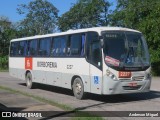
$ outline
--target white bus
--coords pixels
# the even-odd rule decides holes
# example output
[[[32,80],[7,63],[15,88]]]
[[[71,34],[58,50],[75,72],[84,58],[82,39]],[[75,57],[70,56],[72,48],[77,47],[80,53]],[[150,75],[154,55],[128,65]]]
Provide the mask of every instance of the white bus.
[[[74,94],[77,99],[82,99],[85,95],[85,93],[91,93],[107,95],[114,94],[134,93],[147,92],[150,90],[151,80],[151,70],[150,59],[148,50],[146,42],[141,32],[134,30],[126,28],[114,27],[94,27],[96,28],[91,28],[75,30],[70,30],[66,32],[57,33],[44,35],[39,35],[31,37],[22,38],[16,39],[11,40],[10,48],[9,65],[9,69],[10,75],[20,79],[25,80],[28,88],[32,88],[35,83],[39,83],[51,85],[65,88],[72,89]]]

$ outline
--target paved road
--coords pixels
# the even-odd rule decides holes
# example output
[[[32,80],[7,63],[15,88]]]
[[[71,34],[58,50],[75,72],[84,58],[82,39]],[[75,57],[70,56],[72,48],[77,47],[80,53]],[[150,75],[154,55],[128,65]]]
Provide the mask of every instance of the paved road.
[[[46,98],[50,100],[53,100],[59,103],[68,105],[69,106],[75,109],[89,111],[160,111],[160,78],[157,77],[153,78],[151,88],[151,92],[147,93],[138,94],[122,95],[103,96],[101,95],[88,94],[86,99],[84,100],[77,100],[73,95],[72,91],[67,89],[56,87],[44,85],[39,84],[37,88],[31,90],[26,88],[25,83],[24,85],[25,82],[9,76],[9,75],[6,71],[6,73],[1,72],[0,75],[0,84],[1,86],[5,86],[22,91],[35,95],[40,96]],[[142,119],[146,120],[146,119],[150,120],[151,118],[142,118],[136,117],[136,118],[141,120]],[[120,118],[116,118],[111,117],[106,119],[113,120],[118,119]],[[136,119],[132,118],[121,117],[121,119]],[[116,112],[115,116],[119,116]],[[160,118],[152,118],[153,119],[157,119],[158,120]]]
[[[55,117],[54,116],[58,113],[54,111],[59,111],[59,113],[63,113],[66,112],[59,108],[48,104],[43,102],[41,102],[30,97],[25,96],[20,94],[14,93],[11,92],[6,90],[0,89],[0,111],[5,112],[12,112],[11,116],[14,118],[17,114],[15,113],[18,112],[22,114],[28,114],[28,118],[24,118],[19,117],[14,119],[24,120],[31,119],[36,120],[48,118],[59,119]],[[37,115],[37,117],[36,117],[30,115],[34,113],[38,114]],[[53,111],[51,112],[53,113],[49,112],[48,115],[44,115],[47,113],[45,111]],[[60,119],[63,120],[67,120],[67,117],[64,117]],[[6,115],[4,114],[3,114],[2,117]],[[49,117],[52,116],[54,117]],[[44,112],[41,112],[42,111]]]

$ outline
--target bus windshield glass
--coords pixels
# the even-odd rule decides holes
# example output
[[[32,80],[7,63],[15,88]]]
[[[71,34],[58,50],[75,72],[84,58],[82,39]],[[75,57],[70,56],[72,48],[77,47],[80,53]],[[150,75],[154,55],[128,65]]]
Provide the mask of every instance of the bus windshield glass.
[[[105,31],[101,33],[104,39],[104,49],[105,63],[109,66],[113,68],[122,69],[128,68],[128,70],[131,70],[131,68],[139,68],[139,69],[142,68],[147,67],[150,65],[148,48],[145,40],[142,34],[137,32],[121,31]]]

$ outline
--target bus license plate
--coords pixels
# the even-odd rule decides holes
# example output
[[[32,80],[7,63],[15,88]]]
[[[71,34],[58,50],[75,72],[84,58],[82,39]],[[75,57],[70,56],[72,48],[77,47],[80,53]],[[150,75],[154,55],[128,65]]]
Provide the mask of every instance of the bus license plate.
[[[133,87],[137,87],[137,83],[128,83],[128,86]]]
[[[119,78],[130,78],[131,76],[131,72],[129,72],[119,71]]]

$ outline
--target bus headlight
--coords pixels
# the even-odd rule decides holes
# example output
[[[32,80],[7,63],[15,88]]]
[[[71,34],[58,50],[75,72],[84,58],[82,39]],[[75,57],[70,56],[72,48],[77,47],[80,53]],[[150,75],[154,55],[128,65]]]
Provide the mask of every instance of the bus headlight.
[[[147,73],[145,76],[146,81],[147,80],[150,80],[152,76],[150,73]]]
[[[106,75],[112,79],[115,80],[117,80],[117,78],[113,73],[108,70],[106,70]]]

